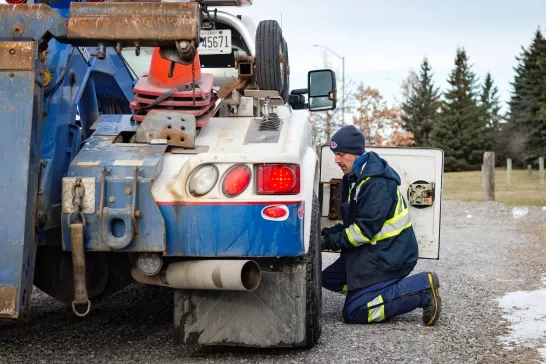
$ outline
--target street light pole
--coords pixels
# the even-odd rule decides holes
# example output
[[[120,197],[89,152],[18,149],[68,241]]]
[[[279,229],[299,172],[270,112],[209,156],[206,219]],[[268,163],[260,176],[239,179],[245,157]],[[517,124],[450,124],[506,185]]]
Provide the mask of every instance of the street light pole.
[[[340,59],[341,59],[342,63],[342,94],[343,96],[341,102],[342,100],[342,122],[344,126],[345,124],[345,101],[346,97],[345,90],[345,57],[339,55],[326,46],[317,44],[314,44],[313,47],[320,47],[324,48],[333,54]]]
[[[343,55],[342,60],[342,106],[342,122],[344,126],[345,124],[345,101],[346,97],[345,92],[345,58]]]

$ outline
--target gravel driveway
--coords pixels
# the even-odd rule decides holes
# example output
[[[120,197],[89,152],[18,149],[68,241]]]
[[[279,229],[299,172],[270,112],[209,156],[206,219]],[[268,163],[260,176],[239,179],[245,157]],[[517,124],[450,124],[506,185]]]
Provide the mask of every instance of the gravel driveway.
[[[344,297],[324,290],[323,334],[317,346],[311,350],[265,350],[174,347],[172,339],[172,304],[169,292],[157,288],[133,285],[113,297],[95,303],[91,314],[85,319],[77,319],[69,309],[37,290],[33,294],[33,316],[30,324],[0,325],[0,363],[227,363],[491,363],[541,362],[536,347],[501,341],[501,336],[510,334],[510,323],[503,320],[503,314],[496,300],[508,292],[537,289],[546,269],[546,212],[540,208],[531,208],[525,217],[514,218],[511,207],[496,203],[467,203],[443,201],[441,261],[420,261],[416,271],[433,270],[439,273],[444,307],[442,315],[436,326],[428,328],[421,325],[420,310],[382,324],[367,326],[346,325],[341,321],[341,313]],[[330,264],[336,256],[324,254],[324,266]]]

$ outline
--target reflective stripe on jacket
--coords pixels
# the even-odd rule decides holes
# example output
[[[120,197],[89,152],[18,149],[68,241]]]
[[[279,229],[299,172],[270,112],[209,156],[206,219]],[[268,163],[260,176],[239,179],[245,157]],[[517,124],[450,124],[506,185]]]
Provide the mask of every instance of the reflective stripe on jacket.
[[[375,244],[379,241],[399,235],[403,230],[408,228],[412,225],[407,205],[401,194],[399,189],[397,189],[397,203],[392,217],[385,221],[381,230],[374,236],[370,238],[364,235],[356,222],[352,224],[347,228],[345,230],[347,237],[353,246],[356,247],[366,243]],[[356,189],[355,196],[355,202],[357,202],[360,189],[371,177],[367,177],[359,183]],[[352,188],[349,190],[348,203],[350,203]]]

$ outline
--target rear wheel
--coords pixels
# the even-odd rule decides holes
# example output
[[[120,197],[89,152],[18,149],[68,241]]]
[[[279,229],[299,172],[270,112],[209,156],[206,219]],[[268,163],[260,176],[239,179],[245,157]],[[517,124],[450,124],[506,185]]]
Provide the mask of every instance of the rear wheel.
[[[264,20],[259,23],[256,33],[256,54],[255,58],[256,66],[256,76],[259,90],[273,90],[278,92],[281,97],[283,96],[283,90],[285,82],[285,61],[284,53],[285,43],[282,35],[282,31],[280,26],[276,20]]]
[[[108,296],[124,288],[133,282],[130,272],[131,264],[128,255],[119,253],[87,252],[85,256],[86,274],[86,286],[89,300]],[[34,277],[34,285],[47,294],[57,300],[70,305],[74,297],[73,288],[72,258],[70,251],[63,251],[60,246],[43,246],[38,248]]]

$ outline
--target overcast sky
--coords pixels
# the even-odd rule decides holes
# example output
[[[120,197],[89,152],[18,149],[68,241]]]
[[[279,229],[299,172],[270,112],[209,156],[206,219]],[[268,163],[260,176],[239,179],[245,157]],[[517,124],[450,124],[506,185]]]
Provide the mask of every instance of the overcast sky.
[[[424,56],[427,55],[435,73],[436,85],[444,89],[449,72],[453,66],[457,46],[464,46],[478,76],[482,79],[486,72],[491,71],[503,99],[507,100],[515,62],[515,56],[520,53],[521,46],[528,46],[537,28],[546,30],[546,0],[369,0],[352,0],[338,1],[316,0],[254,0],[252,6],[236,10],[239,14],[250,14],[257,22],[264,19],[282,19],[283,33],[288,43],[291,68],[291,88],[306,87],[306,71],[322,66],[322,50],[311,46],[316,43],[323,44],[345,58],[346,78],[378,88],[389,99],[399,95],[399,83],[412,69],[417,71]],[[332,55],[332,65],[341,72],[341,61]]]

